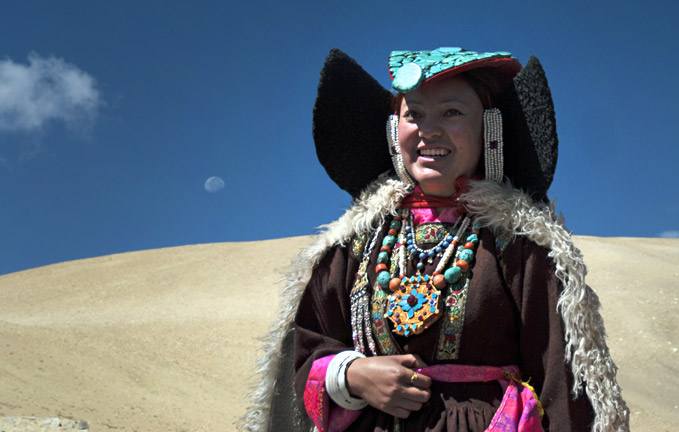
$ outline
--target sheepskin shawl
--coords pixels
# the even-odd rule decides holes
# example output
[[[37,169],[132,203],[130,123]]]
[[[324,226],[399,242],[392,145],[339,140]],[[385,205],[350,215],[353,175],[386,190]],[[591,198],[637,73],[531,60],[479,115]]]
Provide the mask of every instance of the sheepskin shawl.
[[[585,391],[593,406],[595,417],[592,427],[592,432],[629,431],[629,411],[623,399],[615,377],[617,369],[610,357],[605,341],[605,332],[598,297],[585,283],[586,268],[580,252],[574,245],[561,217],[556,214],[553,206],[535,202],[527,195],[507,184],[501,185],[488,181],[475,181],[470,183],[470,190],[461,197],[469,211],[480,224],[496,232],[507,232],[514,236],[524,236],[547,249],[556,266],[556,275],[564,287],[557,305],[564,323],[566,347],[564,355],[565,361],[570,362],[574,379],[572,390],[574,397]],[[383,175],[367,187],[348,210],[336,221],[325,226],[314,242],[297,256],[287,277],[287,284],[281,295],[281,315],[264,341],[264,356],[257,361],[257,371],[261,380],[250,396],[252,403],[239,425],[240,430],[264,432],[274,425],[276,430],[307,430],[312,426],[304,414],[299,413],[294,402],[292,351],[292,325],[302,293],[310,279],[312,270],[331,247],[345,245],[355,236],[372,232],[385,223],[388,217],[395,214],[400,202],[408,193],[407,185],[398,180]]]

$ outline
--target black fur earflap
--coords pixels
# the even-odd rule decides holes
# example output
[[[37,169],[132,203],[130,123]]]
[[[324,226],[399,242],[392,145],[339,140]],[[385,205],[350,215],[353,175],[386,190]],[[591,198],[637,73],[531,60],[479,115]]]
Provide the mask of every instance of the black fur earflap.
[[[386,135],[386,123],[391,110],[392,93],[384,88],[348,55],[338,49],[333,49],[327,57],[321,73],[317,97],[313,112],[313,134],[318,158],[331,179],[352,196],[356,197],[366,185],[378,177],[382,173],[393,168],[388,151]]]

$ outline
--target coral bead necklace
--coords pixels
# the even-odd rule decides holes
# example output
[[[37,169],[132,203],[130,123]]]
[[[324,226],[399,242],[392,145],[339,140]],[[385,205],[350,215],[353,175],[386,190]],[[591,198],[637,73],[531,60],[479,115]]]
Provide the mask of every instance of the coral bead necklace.
[[[407,336],[420,334],[438,320],[443,315],[438,305],[442,290],[458,281],[464,272],[468,271],[474,258],[474,250],[478,241],[477,233],[470,233],[461,248],[459,246],[471,222],[470,216],[462,216],[455,236],[447,235],[435,246],[427,250],[422,250],[417,244],[414,231],[412,214],[406,209],[402,215],[394,217],[387,234],[384,238],[376,266],[377,282],[380,288],[391,292],[384,317],[392,322],[392,331],[398,335]],[[433,274],[422,274],[425,258],[431,264],[435,258],[440,258]],[[394,255],[398,255],[398,272],[398,277],[393,276],[389,270]],[[407,276],[407,261],[416,260],[416,275]],[[456,252],[457,256],[452,266],[445,268]],[[399,242],[395,243],[397,233]]]

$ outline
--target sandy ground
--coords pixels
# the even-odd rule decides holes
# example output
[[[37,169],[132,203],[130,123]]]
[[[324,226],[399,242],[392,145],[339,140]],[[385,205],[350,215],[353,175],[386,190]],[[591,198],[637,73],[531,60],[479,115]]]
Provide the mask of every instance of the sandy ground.
[[[230,431],[247,405],[246,395],[253,380],[253,363],[258,354],[258,337],[265,334],[277,311],[279,273],[302,247],[310,242],[309,236],[258,242],[209,244],[135,252],[63,263],[0,276],[0,416],[58,417],[87,420],[91,431]],[[673,431],[679,429],[679,269],[679,240],[576,237],[590,270],[588,282],[598,292],[603,304],[611,352],[620,369],[619,379],[632,413],[633,431]]]

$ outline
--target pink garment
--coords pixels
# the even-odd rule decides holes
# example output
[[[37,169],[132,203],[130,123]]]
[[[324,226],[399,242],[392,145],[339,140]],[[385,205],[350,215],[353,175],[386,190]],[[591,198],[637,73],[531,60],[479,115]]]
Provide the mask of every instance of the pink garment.
[[[414,217],[413,222],[415,226],[417,226],[423,223],[430,222],[455,223],[461,214],[457,208],[447,207],[442,209],[440,214],[437,213],[435,208],[411,208],[410,210]]]
[[[345,409],[335,404],[331,405],[329,396],[325,387],[325,379],[328,366],[335,355],[331,355],[319,359],[313,362],[312,367],[307,380],[304,393],[304,402],[307,413],[320,432],[330,431],[337,432],[343,431],[351,425],[360,415],[361,410],[354,411]]]
[[[441,214],[437,213],[436,208],[424,207],[411,207],[410,210],[414,217],[414,225],[417,226],[423,223],[430,222],[455,223],[463,212],[462,209],[455,207],[443,207]],[[414,189],[414,193],[423,194],[418,184]],[[466,181],[464,181],[464,186],[460,186],[461,188],[466,189]],[[460,192],[458,191],[452,198],[456,197]],[[456,183],[456,189],[459,187]]]
[[[417,369],[418,373],[428,376],[433,380],[445,382],[477,382],[498,381],[505,392],[499,407],[485,432],[543,432],[539,410],[539,404],[532,390],[519,381],[519,370],[517,366],[496,367],[443,364]],[[343,431],[359,417],[361,411],[350,411],[331,403],[325,387],[325,377],[328,366],[334,355],[325,357],[314,361],[305,387],[304,400],[307,413],[320,432],[330,431],[337,432]]]

